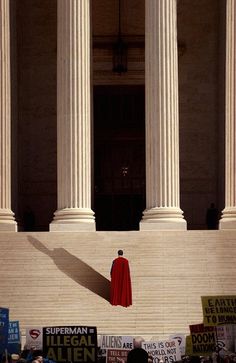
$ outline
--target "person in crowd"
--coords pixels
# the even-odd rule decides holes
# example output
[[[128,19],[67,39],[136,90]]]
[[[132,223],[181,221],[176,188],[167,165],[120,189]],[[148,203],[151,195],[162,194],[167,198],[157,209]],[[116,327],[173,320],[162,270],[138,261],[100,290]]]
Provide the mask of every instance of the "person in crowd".
[[[45,358],[41,355],[38,355],[38,351],[35,351],[34,348],[31,348],[26,358],[26,362],[29,363],[56,363],[52,360],[47,359],[49,358]]]
[[[139,336],[138,336],[134,338],[133,343],[133,347],[136,348],[142,348],[142,343],[146,341],[145,340],[143,337]],[[153,358],[148,352],[148,363],[152,363],[153,362]]]
[[[127,358],[127,363],[148,363],[148,353],[142,348],[135,348],[130,351],[129,352]]]
[[[134,348],[142,348],[142,343],[146,341],[145,340],[143,337],[139,336],[138,336],[134,338],[133,343]]]
[[[18,363],[20,360],[20,355],[18,354],[11,354],[11,361],[10,359],[9,363],[16,363],[17,362]]]
[[[111,305],[120,305],[124,307],[128,307],[128,306],[132,305],[132,296],[131,279],[130,274],[129,263],[127,259],[123,257],[123,251],[119,249],[118,253],[118,257],[113,261],[110,273],[111,277],[111,282],[110,301]]]
[[[1,363],[10,363],[11,361],[11,355],[9,354],[3,353],[1,357]]]

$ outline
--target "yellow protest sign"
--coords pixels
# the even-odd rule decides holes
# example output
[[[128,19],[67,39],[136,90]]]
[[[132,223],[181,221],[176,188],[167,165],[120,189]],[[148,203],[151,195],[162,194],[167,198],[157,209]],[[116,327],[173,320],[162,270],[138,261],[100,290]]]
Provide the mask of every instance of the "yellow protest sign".
[[[186,342],[185,351],[185,355],[190,356],[194,355],[193,354],[192,345],[192,340],[190,335],[188,336],[186,336]]]
[[[215,350],[216,346],[216,339],[215,332],[203,332],[199,333],[193,333],[191,334],[193,355],[202,355],[200,356],[208,355],[212,354]]]
[[[215,328],[210,326],[205,327],[202,323],[200,324],[189,325],[190,331],[190,336],[188,336],[188,355],[197,356],[211,355],[215,350],[216,346],[216,337]]]
[[[204,321],[204,326],[215,326],[229,324],[236,324],[236,295],[230,296],[205,296],[201,297]]]

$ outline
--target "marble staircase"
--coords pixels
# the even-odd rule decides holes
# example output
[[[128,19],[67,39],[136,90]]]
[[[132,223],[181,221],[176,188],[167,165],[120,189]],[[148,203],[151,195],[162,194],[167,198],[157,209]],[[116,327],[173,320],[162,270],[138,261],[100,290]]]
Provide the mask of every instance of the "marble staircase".
[[[189,333],[188,324],[202,323],[201,295],[236,295],[236,231],[213,231],[109,232],[84,232],[78,233],[70,232],[0,233],[0,307],[10,307],[10,320],[19,320],[23,335],[26,327],[35,326],[70,325],[86,325],[97,326],[98,334],[127,335],[164,338],[173,333]],[[118,249],[124,249],[124,256],[129,258],[132,278],[133,305],[127,308],[111,306],[109,302],[109,279],[111,263],[116,256]]]

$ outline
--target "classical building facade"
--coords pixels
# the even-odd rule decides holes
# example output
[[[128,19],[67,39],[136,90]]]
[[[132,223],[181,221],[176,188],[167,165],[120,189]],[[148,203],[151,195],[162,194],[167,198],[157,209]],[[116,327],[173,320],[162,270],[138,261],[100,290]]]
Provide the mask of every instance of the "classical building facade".
[[[177,1],[173,0],[56,0],[1,0],[1,125],[0,226],[1,230],[23,230],[77,231],[114,230],[173,230],[206,229],[206,210],[212,202],[219,211],[220,229],[234,229],[236,225],[235,170],[235,84],[236,80],[235,59],[235,30],[236,0]]]

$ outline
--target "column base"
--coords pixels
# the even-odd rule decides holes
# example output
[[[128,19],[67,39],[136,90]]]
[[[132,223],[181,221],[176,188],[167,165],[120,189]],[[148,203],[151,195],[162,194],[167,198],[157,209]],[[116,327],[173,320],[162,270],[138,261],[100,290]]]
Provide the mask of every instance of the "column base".
[[[14,213],[9,209],[0,209],[0,232],[17,232],[17,224],[14,218]]]
[[[61,210],[57,210],[54,214],[54,218],[49,227],[50,232],[55,232],[66,231],[70,232],[83,231],[94,231],[96,230],[94,213],[91,209],[87,208],[66,208]]]
[[[180,208],[172,207],[159,207],[155,208],[152,208],[143,212],[143,217],[140,223],[140,230],[143,231],[167,230],[187,230],[187,224],[183,216],[183,212]]]
[[[222,212],[222,216],[219,222],[219,228],[220,230],[229,229],[236,229],[236,207],[226,207]]]

